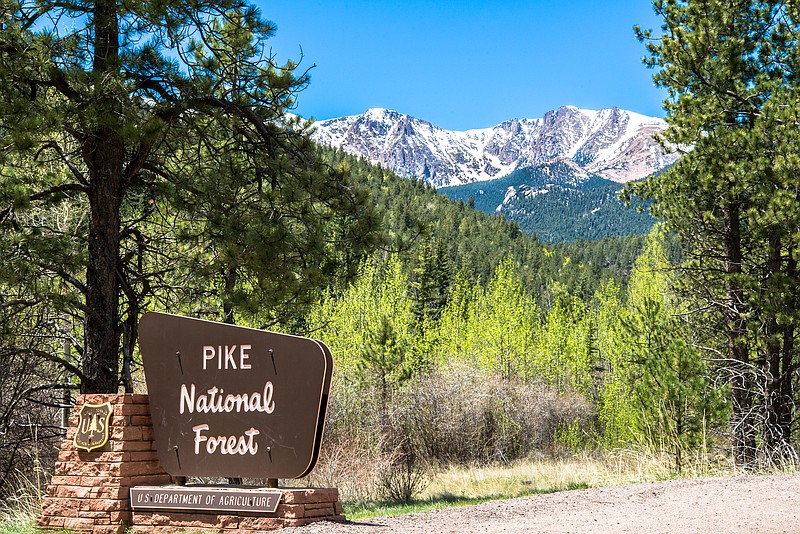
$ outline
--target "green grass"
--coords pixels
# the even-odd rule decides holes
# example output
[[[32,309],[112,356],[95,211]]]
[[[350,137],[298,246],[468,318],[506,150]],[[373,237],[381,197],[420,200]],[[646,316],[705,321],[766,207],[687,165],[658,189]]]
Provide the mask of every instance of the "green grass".
[[[416,499],[406,503],[401,503],[389,501],[362,501],[351,503],[345,503],[343,507],[345,516],[350,520],[357,520],[371,517],[384,516],[394,516],[454,507],[478,504],[492,499],[485,498],[472,498],[453,496],[443,496],[438,498],[424,499]]]
[[[43,530],[38,528],[35,518],[27,518],[16,520],[10,520],[6,518],[0,518],[0,534],[40,534],[44,533],[51,534],[74,534],[73,532],[61,529],[57,530]]]
[[[6,521],[0,522],[0,534],[25,534],[37,532],[35,521],[31,520],[22,522],[4,520]]]
[[[474,505],[495,500],[500,500],[528,496],[538,494],[553,493],[559,491],[582,489],[588,489],[590,485],[583,483],[572,483],[568,487],[554,488],[550,490],[534,490],[526,492],[519,492],[512,494],[502,494],[480,497],[470,497],[445,494],[423,499],[415,499],[407,503],[387,501],[362,501],[344,504],[344,513],[349,520],[356,520],[380,516],[394,516],[464,506]]]

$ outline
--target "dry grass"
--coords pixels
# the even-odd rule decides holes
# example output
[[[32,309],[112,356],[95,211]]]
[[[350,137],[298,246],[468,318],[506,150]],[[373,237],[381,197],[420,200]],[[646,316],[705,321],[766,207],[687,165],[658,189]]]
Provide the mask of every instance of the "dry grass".
[[[374,497],[381,470],[387,465],[372,464],[366,457],[349,457],[347,448],[343,447],[338,454],[333,455],[328,465],[315,472],[316,484],[339,486],[342,491],[348,517],[355,519],[377,515],[393,515],[449,506],[468,504],[499,498],[509,498],[556,491],[670,479],[680,476],[691,477],[742,474],[721,457],[712,462],[707,455],[698,455],[680,475],[672,469],[672,459],[669,454],[627,450],[610,453],[594,454],[585,453],[559,458],[545,457],[489,466],[451,467],[430,472],[428,486],[413,503],[400,506],[384,501],[363,501]],[[16,482],[20,490],[16,498],[2,504],[0,511],[0,534],[26,534],[38,532],[34,525],[41,506],[39,498],[41,491],[35,476],[31,478],[20,476]],[[798,472],[798,464],[775,469],[784,472]],[[313,482],[307,479],[298,483]]]
[[[329,441],[323,450],[323,455],[312,474],[308,477],[297,481],[300,486],[338,487],[341,498],[345,501],[376,500],[381,498],[380,492],[381,482],[394,461],[393,455],[383,452],[380,437],[370,440],[362,435],[354,435],[350,441],[339,439]]]
[[[451,467],[443,470],[431,477],[431,483],[420,497],[431,499],[454,495],[471,499],[504,498],[570,489],[623,484],[670,479],[681,477],[716,476],[735,473],[733,467],[725,463],[713,464],[704,459],[678,474],[671,467],[671,458],[666,454],[637,451],[619,451],[600,455],[588,453],[560,459],[549,458],[519,461],[511,464],[469,468]]]
[[[632,450],[599,453],[582,453],[558,458],[544,457],[488,466],[454,466],[430,472],[430,484],[412,503],[401,504],[384,501],[353,501],[344,503],[348,518],[357,519],[381,515],[394,515],[468,504],[558,491],[663,480],[681,477],[717,476],[740,474],[728,461],[719,456],[713,463],[708,455],[695,455],[690,465],[679,474],[672,467],[672,457],[667,453],[655,453]]]
[[[43,489],[43,482],[39,472],[30,477],[18,472],[13,478],[12,487],[18,488],[17,493],[8,497],[4,502],[0,503],[0,533],[5,534],[35,532],[36,519],[41,511],[41,497]]]

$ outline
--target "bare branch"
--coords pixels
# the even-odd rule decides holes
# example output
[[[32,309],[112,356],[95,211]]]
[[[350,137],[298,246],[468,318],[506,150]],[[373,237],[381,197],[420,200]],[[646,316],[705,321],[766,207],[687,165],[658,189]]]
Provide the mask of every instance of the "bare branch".
[[[82,370],[67,360],[63,358],[42,350],[31,348],[17,348],[6,351],[6,354],[13,355],[20,355],[29,354],[61,365],[63,368],[79,378],[83,381],[85,378]]]

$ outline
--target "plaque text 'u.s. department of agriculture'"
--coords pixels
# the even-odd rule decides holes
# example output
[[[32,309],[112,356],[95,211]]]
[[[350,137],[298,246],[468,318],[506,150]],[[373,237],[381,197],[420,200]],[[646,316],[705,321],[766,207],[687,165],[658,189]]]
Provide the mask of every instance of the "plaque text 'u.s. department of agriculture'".
[[[271,490],[260,488],[220,488],[183,486],[185,487],[131,487],[130,494],[131,505],[134,510],[188,510],[234,512],[252,512],[275,513],[277,509],[282,493],[278,490]]]

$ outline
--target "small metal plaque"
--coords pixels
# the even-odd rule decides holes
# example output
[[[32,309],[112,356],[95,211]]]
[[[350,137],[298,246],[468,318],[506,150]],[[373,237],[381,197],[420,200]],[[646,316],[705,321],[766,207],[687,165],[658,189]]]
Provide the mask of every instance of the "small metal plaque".
[[[238,512],[275,513],[282,495],[282,491],[259,488],[226,488],[194,487],[190,486],[158,487],[148,486],[144,487],[131,487],[130,492],[130,500],[133,510],[181,510],[204,511]]]
[[[107,402],[102,404],[91,404],[87,403],[82,406],[79,413],[79,421],[77,431],[75,435],[74,442],[76,448],[90,452],[93,450],[101,448],[108,442],[109,436],[109,422],[112,411],[111,403]]]

